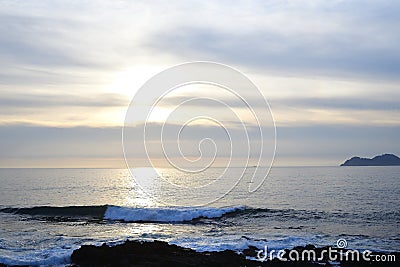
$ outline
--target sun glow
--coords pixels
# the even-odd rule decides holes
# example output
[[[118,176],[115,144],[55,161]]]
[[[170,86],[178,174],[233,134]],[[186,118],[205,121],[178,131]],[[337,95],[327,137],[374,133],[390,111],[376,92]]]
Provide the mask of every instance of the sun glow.
[[[165,66],[151,65],[142,65],[138,66],[127,68],[116,74],[115,79],[109,87],[109,91],[127,96],[131,99],[133,98],[135,94],[145,82],[158,73],[165,69]]]

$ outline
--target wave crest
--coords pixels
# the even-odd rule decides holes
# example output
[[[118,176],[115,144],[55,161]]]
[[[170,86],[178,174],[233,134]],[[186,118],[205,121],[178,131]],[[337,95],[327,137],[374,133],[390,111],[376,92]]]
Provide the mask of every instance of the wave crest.
[[[205,218],[217,218],[221,217],[226,214],[235,212],[239,210],[243,210],[245,207],[233,207],[217,208],[207,207],[197,208],[189,207],[167,208],[134,208],[114,206],[109,206],[105,213],[104,219],[111,220],[116,220],[128,222],[184,222],[191,221],[196,219]]]

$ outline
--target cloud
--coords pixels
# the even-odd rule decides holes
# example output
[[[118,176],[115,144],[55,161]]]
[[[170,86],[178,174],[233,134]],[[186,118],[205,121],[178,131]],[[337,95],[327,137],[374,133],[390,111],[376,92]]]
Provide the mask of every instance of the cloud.
[[[396,154],[400,154],[400,147],[395,141],[400,133],[400,126],[369,126],[357,125],[353,126],[345,125],[311,125],[313,126],[285,127],[278,128],[278,148],[279,154],[287,156],[304,156],[308,157],[327,156],[335,156],[344,158],[356,155],[367,156],[381,154],[387,151],[391,151]]]
[[[387,79],[397,79],[400,68],[400,51],[398,45],[400,38],[397,28],[399,21],[400,4],[393,1],[296,1],[287,2],[283,1],[254,2],[236,1],[234,5],[224,1],[213,3],[203,3],[199,1],[181,2],[137,2],[111,3],[106,1],[73,3],[60,1],[56,4],[51,1],[44,1],[40,4],[25,3],[3,5],[0,15],[0,56],[3,62],[26,65],[61,67],[108,69],[144,60],[149,62],[155,58],[172,57],[174,62],[204,59],[224,62],[261,71],[269,70],[291,75],[323,75],[339,77],[353,77]]]
[[[36,94],[28,93],[23,95],[19,94],[5,94],[0,97],[0,105],[1,109],[10,109],[33,108],[37,108],[62,107],[126,107],[128,103],[127,99],[118,94],[98,94],[94,96],[77,95],[67,94],[42,94],[38,93]]]
[[[117,127],[98,128],[84,127],[71,127],[67,128],[53,127],[47,127],[31,125],[1,125],[0,141],[1,147],[0,158],[4,159],[9,158],[23,158],[27,159],[38,158],[78,158],[82,157],[93,158],[122,157],[121,146],[121,128]]]
[[[316,75],[370,79],[388,79],[397,80],[400,69],[400,35],[395,27],[400,23],[398,15],[400,8],[399,3],[391,1],[303,1],[253,1],[236,1],[234,6],[224,1],[212,3],[174,1],[167,3],[130,2],[112,3],[105,1],[93,3],[84,1],[78,3],[44,1],[40,3],[24,3],[2,4],[0,15],[0,52],[2,80],[9,84],[40,79],[37,74],[17,71],[27,67],[46,71],[50,69],[55,73],[64,74],[65,79],[80,80],[86,75],[76,77],[77,73],[98,72],[108,72],[130,65],[152,63],[162,60],[173,64],[191,60],[207,60],[218,61],[259,72],[278,72],[285,75]],[[61,81],[50,75],[49,80]]]
[[[394,99],[389,100],[375,99],[368,97],[353,98],[347,97],[331,97],[327,98],[317,97],[284,97],[282,98],[273,98],[269,101],[276,107],[297,107],[311,109],[319,108],[330,109],[362,110],[389,110],[400,111],[400,103]],[[206,97],[195,101],[191,101],[184,103],[190,107],[211,108],[218,108],[222,106],[219,102],[213,101],[214,97]],[[191,98],[191,96],[174,96],[164,98],[160,105],[167,107],[175,107],[178,105]],[[223,99],[224,103],[230,107],[235,108],[243,108],[244,106],[243,102],[239,99],[231,97],[233,98],[229,98]],[[257,105],[252,108],[257,108],[266,106],[263,100],[258,101],[254,98],[252,102]]]
[[[107,93],[98,93],[94,94],[86,93],[65,93],[55,90],[55,92],[44,93],[40,92],[28,91],[27,93],[3,92],[0,98],[0,112],[2,116],[0,124],[12,125],[21,123],[52,126],[66,126],[71,127],[80,125],[85,126],[111,126],[122,125],[124,114],[126,107],[129,103],[128,99],[119,94]]]
[[[397,80],[400,69],[400,52],[396,44],[400,41],[400,37],[395,35],[392,39],[383,45],[375,43],[366,36],[360,37],[342,33],[322,34],[315,35],[311,32],[302,38],[298,38],[280,33],[276,33],[262,30],[254,33],[235,33],[207,28],[182,27],[174,30],[155,35],[148,45],[158,51],[165,51],[191,59],[201,58],[213,61],[227,62],[231,64],[243,66],[258,70],[274,71],[291,75],[318,75],[338,77],[348,77],[386,79]],[[364,42],[368,42],[370,46],[364,46]]]
[[[279,126],[324,125],[347,125],[394,126],[399,125],[398,115],[400,110],[400,106],[396,98],[389,99],[388,97],[380,98],[367,95],[358,98],[354,97],[303,97],[299,96],[285,97],[273,97],[269,99],[269,104],[274,118],[275,124]],[[228,95],[224,98],[219,96],[204,96],[196,92],[196,96],[190,95],[180,95],[167,97],[158,103],[159,111],[165,116],[159,117],[157,121],[170,121],[179,118],[178,114],[182,114],[182,118],[186,118],[186,114],[207,114],[210,109],[215,116],[226,123],[233,125],[237,122],[243,121],[247,123],[257,124],[249,108],[243,104],[242,100]],[[252,109],[265,118],[269,117],[268,107],[262,99],[257,99],[252,96],[247,96],[246,100],[250,101]],[[173,116],[168,116],[168,111],[172,111],[175,108]],[[202,97],[193,101],[187,101],[193,97]],[[224,106],[219,101],[225,102]],[[265,123],[271,123],[267,119]],[[234,113],[236,116],[229,116]]]
[[[79,31],[79,26],[75,21],[69,20],[27,15],[23,16],[19,15],[13,15],[1,14],[0,19],[1,44],[0,55],[3,61],[29,65],[63,66],[84,64],[79,55],[71,53],[70,49],[67,49],[72,45],[61,41],[64,37],[66,29],[70,28],[75,31]]]
[[[88,1],[73,2],[65,1],[43,1],[39,2],[17,2],[10,4],[0,3],[0,56],[3,62],[0,66],[5,68],[9,65],[45,69],[56,69],[66,71],[76,70],[85,71],[111,71],[130,64],[138,63],[144,51],[141,41],[152,29],[149,17],[142,11],[152,6],[138,2],[132,3],[111,3],[107,1],[97,1],[96,3]]]
[[[391,2],[377,2],[369,1],[362,3],[358,1],[334,2],[327,2],[317,1],[313,4],[308,4],[304,1],[298,1],[293,4],[280,2],[277,6],[264,5],[259,3],[247,6],[242,3],[238,8],[251,9],[253,15],[250,19],[234,8],[226,8],[225,12],[220,15],[230,22],[215,23],[220,20],[212,17],[201,25],[195,24],[175,25],[165,32],[164,28],[149,38],[147,44],[156,51],[163,51],[190,59],[201,58],[214,61],[219,61],[260,70],[276,71],[290,75],[321,75],[337,77],[348,77],[386,79],[392,79],[397,80],[400,67],[400,51],[398,46],[400,35],[395,28],[399,21],[398,13],[400,9],[400,4]]]

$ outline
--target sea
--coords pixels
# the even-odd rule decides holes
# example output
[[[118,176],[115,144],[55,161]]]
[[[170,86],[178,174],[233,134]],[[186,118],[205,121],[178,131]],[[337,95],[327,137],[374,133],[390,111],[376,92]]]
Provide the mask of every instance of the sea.
[[[338,240],[345,240],[349,249],[393,252],[400,251],[400,167],[273,167],[261,187],[250,194],[246,182],[240,183],[221,199],[200,207],[194,198],[188,195],[184,205],[169,205],[157,198],[157,192],[144,192],[128,169],[0,169],[0,262],[7,265],[64,266],[70,263],[70,257],[73,251],[83,245],[91,244],[98,245],[105,243],[113,245],[129,240],[141,240],[145,241],[160,240],[201,251],[218,251],[228,249],[240,252],[250,246],[275,250],[309,244],[317,246],[336,246]],[[178,179],[185,179],[173,169],[159,169],[159,174]],[[175,191],[162,194],[174,197]],[[235,172],[231,172],[228,178],[235,179]],[[196,179],[206,179],[209,177],[197,177]],[[216,174],[221,170],[215,167]],[[250,169],[243,176],[249,175]],[[176,198],[186,198],[181,195]]]

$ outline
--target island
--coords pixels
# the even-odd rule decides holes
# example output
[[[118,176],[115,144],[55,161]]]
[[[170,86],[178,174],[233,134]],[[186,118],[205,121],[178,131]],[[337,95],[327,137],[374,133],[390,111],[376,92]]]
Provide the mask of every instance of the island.
[[[377,156],[371,158],[352,157],[352,158],[347,160],[342,164],[339,166],[400,166],[400,158],[395,155],[391,154],[385,154]]]

